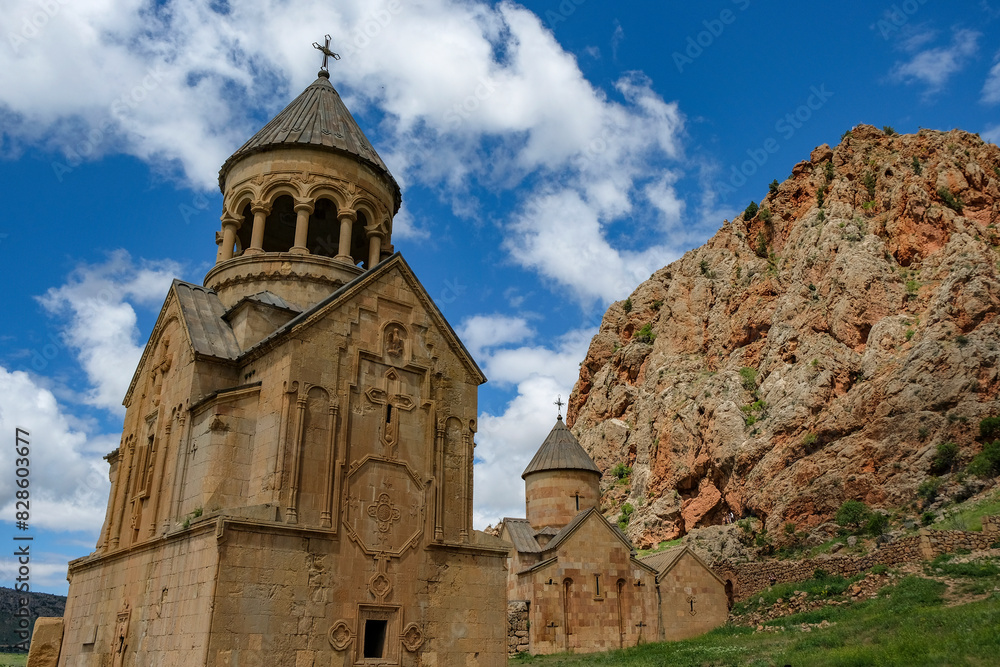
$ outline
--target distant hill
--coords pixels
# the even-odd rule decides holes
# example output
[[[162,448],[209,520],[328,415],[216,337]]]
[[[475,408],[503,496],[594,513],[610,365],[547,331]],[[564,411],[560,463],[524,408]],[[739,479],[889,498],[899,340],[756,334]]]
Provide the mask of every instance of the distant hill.
[[[20,593],[10,588],[0,587],[0,652],[18,652],[14,647],[20,641],[16,632],[18,628],[18,620],[14,615],[18,609],[18,598],[26,596],[30,599],[29,608],[31,614],[31,627],[33,628],[35,619],[39,617],[63,617],[67,597],[43,593]]]
[[[907,506],[928,477],[948,469],[960,470],[982,451],[980,420],[1000,415],[1000,147],[961,130],[904,135],[862,124],[846,134],[838,147],[820,146],[786,178],[703,245],[653,275],[625,300],[611,305],[591,345],[569,403],[567,423],[604,474],[603,510],[627,524],[627,534],[642,548],[682,536],[691,530],[750,515],[761,518],[772,536],[791,523],[807,531],[827,522],[847,499],[882,508]],[[943,464],[936,460],[939,445],[951,455]]]

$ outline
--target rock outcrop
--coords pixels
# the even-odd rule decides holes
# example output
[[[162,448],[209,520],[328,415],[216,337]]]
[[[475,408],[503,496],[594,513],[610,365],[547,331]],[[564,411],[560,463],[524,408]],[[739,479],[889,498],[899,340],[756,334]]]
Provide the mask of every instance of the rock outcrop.
[[[938,443],[957,442],[960,463],[979,452],[978,421],[999,414],[1000,298],[1000,148],[964,131],[930,132],[901,136],[859,125],[834,149],[822,145],[781,184],[774,183],[758,209],[726,223],[706,244],[659,271],[624,300],[610,306],[591,345],[570,400],[567,422],[604,474],[603,509],[616,517],[627,502],[633,509],[626,532],[640,545],[648,545],[735,517],[756,515],[773,533],[788,521],[805,530],[828,521],[845,499],[858,499],[878,508],[912,503],[917,486],[928,476]]]

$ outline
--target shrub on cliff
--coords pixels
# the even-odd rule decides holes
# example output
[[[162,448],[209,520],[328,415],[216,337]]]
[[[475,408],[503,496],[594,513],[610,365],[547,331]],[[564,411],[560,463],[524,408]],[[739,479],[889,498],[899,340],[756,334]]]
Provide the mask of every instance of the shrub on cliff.
[[[995,476],[1000,475],[1000,440],[996,440],[985,445],[982,452],[976,456],[968,466],[967,471],[970,475],[974,475],[983,478],[989,478]]]
[[[862,527],[867,523],[871,516],[871,511],[867,505],[863,502],[854,500],[848,500],[841,505],[835,516],[836,523],[842,526],[851,528],[856,532],[860,531]]]

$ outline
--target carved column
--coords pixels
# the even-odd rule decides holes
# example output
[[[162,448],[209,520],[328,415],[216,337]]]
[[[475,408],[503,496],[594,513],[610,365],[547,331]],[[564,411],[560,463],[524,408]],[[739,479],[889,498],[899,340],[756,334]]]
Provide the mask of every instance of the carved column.
[[[356,211],[349,209],[343,209],[338,212],[338,219],[340,222],[340,235],[338,249],[338,253],[334,259],[350,264],[354,266],[355,262],[351,254],[352,234],[353,226],[357,219],[357,215]]]
[[[332,508],[336,453],[336,427],[338,408],[331,395],[331,403],[329,407],[329,429],[329,441],[327,449],[328,455],[326,470],[325,490],[323,508],[321,512],[321,527],[332,528]]]
[[[222,239],[217,256],[217,262],[225,261],[233,257],[237,231],[241,225],[241,220],[233,216],[227,214],[222,217]]]
[[[469,542],[469,535],[468,528],[471,523],[471,518],[469,501],[471,498],[471,477],[473,468],[472,449],[472,433],[467,431],[463,434],[462,485],[463,500],[461,525],[460,532],[460,538],[463,543]]]
[[[378,231],[369,231],[368,235],[369,241],[369,256],[367,268],[370,270],[377,264],[378,264],[381,252],[382,232]]]
[[[306,245],[308,234],[309,218],[315,208],[311,201],[300,200],[295,203],[294,209],[297,215],[296,221],[294,245],[289,252],[299,254],[310,254]]]
[[[250,246],[243,253],[247,255],[263,253],[263,245],[266,217],[270,212],[270,207],[265,201],[254,201],[251,206],[251,210],[254,216]]]
[[[110,549],[113,541],[111,535],[113,534],[115,517],[114,518],[115,503],[115,499],[119,485],[121,454],[121,446],[108,454],[104,458],[109,463],[109,480],[111,483],[108,506],[106,510],[106,517],[98,546],[98,550],[103,552]]]
[[[282,410],[280,420],[279,440],[277,458],[275,465],[275,471],[274,500],[280,503],[281,494],[286,488],[285,462],[289,437],[288,432],[290,428],[290,414],[291,404],[298,391],[298,382],[294,381],[290,383],[285,382],[282,400]]]
[[[297,421],[296,436],[293,443],[293,454],[291,470],[291,483],[289,497],[289,504],[286,510],[286,521],[291,524],[297,523],[297,504],[300,475],[300,465],[301,453],[304,443],[305,412],[307,403],[307,393],[304,393],[297,398]]]
[[[436,541],[440,541],[444,539],[443,524],[444,500],[444,485],[446,473],[444,467],[445,427],[446,423],[444,419],[438,419],[436,427],[435,447],[436,465],[436,480],[435,499],[436,503],[435,512],[435,521],[434,536]]]
[[[156,533],[160,500],[163,490],[163,481],[166,461],[169,456],[172,427],[172,421],[167,421],[164,427],[163,447],[157,448],[163,451],[157,452],[153,464],[154,478],[151,486],[151,509],[148,533],[148,537],[154,537]]]
[[[171,518],[180,515],[181,490],[186,469],[187,456],[191,436],[190,430],[186,428],[187,422],[187,411],[182,409],[177,413],[178,431],[176,453],[174,459],[174,470],[170,486],[170,496],[163,522],[165,532],[170,528]]]

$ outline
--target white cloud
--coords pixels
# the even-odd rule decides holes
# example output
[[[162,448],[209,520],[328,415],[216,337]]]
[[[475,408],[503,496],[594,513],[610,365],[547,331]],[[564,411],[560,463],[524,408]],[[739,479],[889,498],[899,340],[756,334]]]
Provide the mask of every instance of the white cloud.
[[[60,530],[85,531],[92,534],[94,544],[103,519],[109,488],[107,464],[100,457],[117,446],[117,441],[106,436],[93,437],[73,425],[74,420],[65,414],[50,391],[37,385],[28,374],[20,371],[10,372],[0,366],[0,431],[9,434],[13,442],[16,427],[27,431],[29,457],[30,526]],[[0,497],[4,499],[1,519],[9,522],[15,519],[15,479],[16,459],[14,445],[12,441],[9,446],[0,448],[0,469],[9,472],[0,478]]]
[[[506,516],[524,516],[524,486],[520,476],[555,422],[555,407],[552,403],[558,395],[567,398],[578,375],[579,360],[583,359],[595,330],[574,330],[560,338],[552,349],[540,347],[509,348],[495,351],[486,361],[487,375],[493,380],[517,385],[517,393],[500,415],[480,414],[476,448],[474,521],[477,528],[482,528]]]
[[[171,261],[134,263],[126,251],[116,251],[104,264],[79,266],[63,286],[49,289],[39,300],[50,314],[64,319],[63,339],[75,352],[92,387],[82,399],[89,404],[123,416],[122,401],[142,353],[133,304],[156,307],[162,301],[173,278],[180,273],[180,266]]]
[[[897,63],[891,71],[891,78],[906,83],[920,83],[926,86],[926,94],[933,94],[941,89],[952,75],[960,71],[978,50],[978,43],[981,33],[966,29],[954,30],[950,46],[919,50],[928,41],[924,38],[917,41],[909,40],[903,47],[913,55],[905,62]]]
[[[652,182],[659,203],[675,197],[662,165],[679,157],[683,119],[676,105],[665,102],[642,75],[630,73],[618,81],[615,100],[586,81],[573,55],[565,52],[537,15],[511,2],[426,0],[422,3],[302,0],[291,13],[283,1],[211,3],[201,0],[168,0],[153,6],[134,0],[78,0],[55,3],[56,11],[31,35],[0,51],[0,112],[5,112],[4,143],[35,142],[64,151],[70,163],[116,151],[135,155],[160,169],[176,167],[186,181],[204,188],[215,188],[218,165],[262,124],[309,82],[319,61],[309,44],[318,38],[316,25],[331,26],[334,47],[344,58],[332,66],[333,78],[357,116],[376,109],[384,121],[368,130],[399,182],[427,184],[465,218],[479,215],[479,207],[471,193],[478,187],[516,191],[528,211],[535,200],[562,189],[589,209],[586,252],[616,267],[631,266],[636,259],[608,240],[612,225],[623,222]],[[561,251],[554,246],[516,255],[525,266],[569,287],[582,300],[618,298],[621,294],[573,272],[545,270]],[[420,238],[428,233],[404,213],[396,225],[400,237]],[[636,272],[617,267],[609,280],[626,290],[634,286]],[[545,225],[563,224],[570,221],[563,216],[538,221]],[[674,244],[662,231],[649,244]],[[35,10],[29,8],[11,24],[18,25]],[[75,54],[68,66],[63,53]]]
[[[991,69],[982,91],[982,102],[989,104],[995,104],[1000,103],[1000,54],[997,54],[997,61]]]
[[[987,129],[980,133],[982,139],[995,144],[1000,144],[1000,125],[987,126]]]
[[[486,355],[489,349],[502,345],[521,342],[535,334],[524,317],[515,317],[500,315],[477,315],[463,321],[458,330],[459,335],[474,358],[480,359]]]

